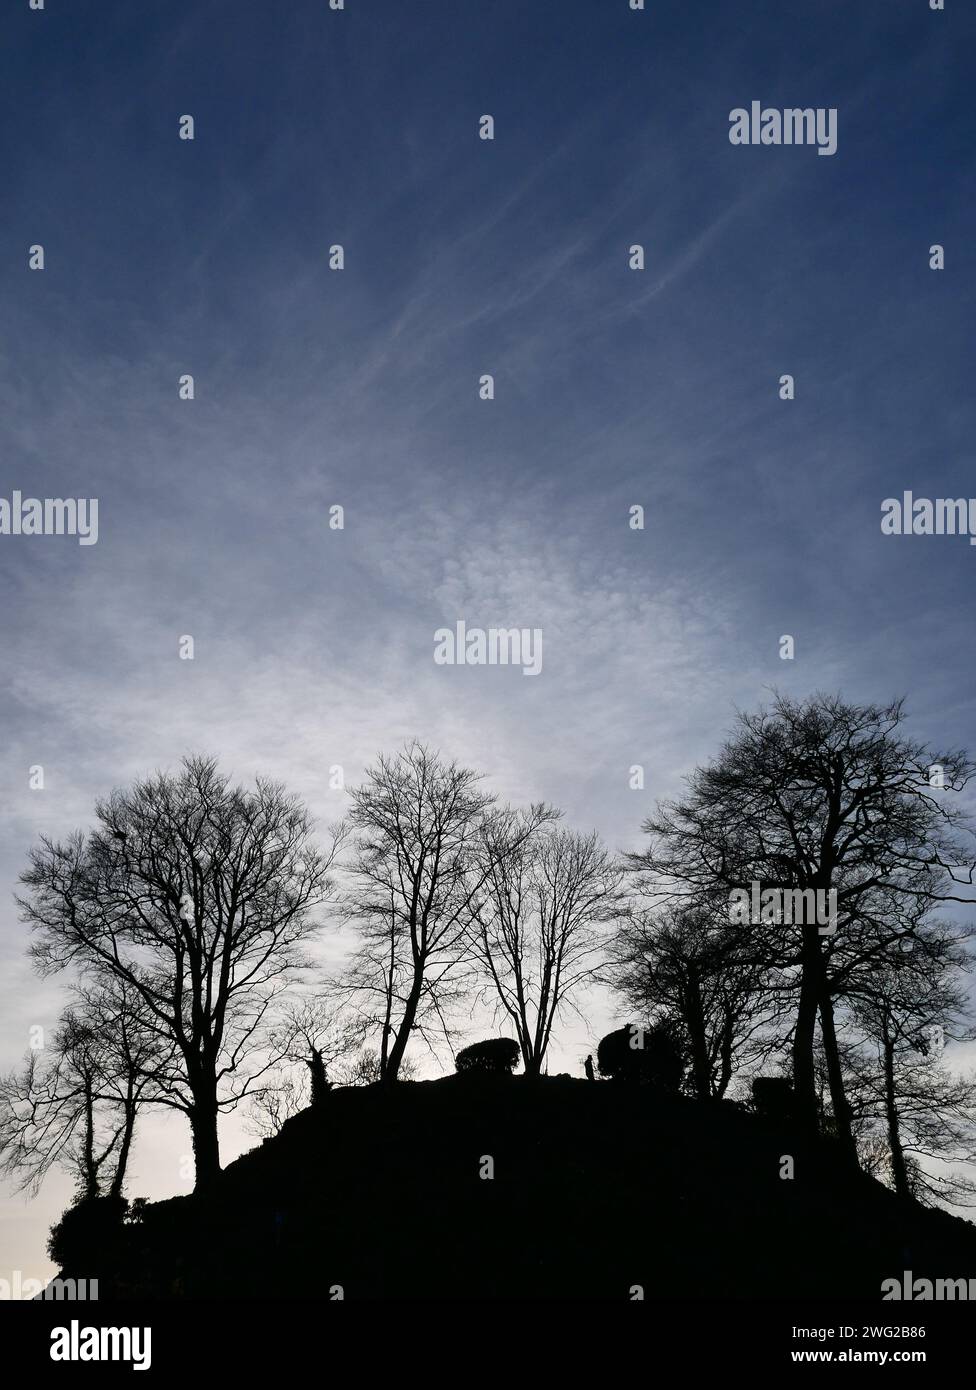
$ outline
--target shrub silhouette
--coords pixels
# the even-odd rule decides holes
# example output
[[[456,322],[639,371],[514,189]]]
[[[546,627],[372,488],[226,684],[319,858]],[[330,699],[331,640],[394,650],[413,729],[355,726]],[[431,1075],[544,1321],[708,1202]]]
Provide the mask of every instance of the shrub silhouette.
[[[310,1102],[312,1106],[319,1106],[325,1103],[328,1093],[331,1089],[331,1084],[328,1079],[321,1051],[312,1046],[311,1051],[311,1057],[307,1064],[310,1070]]]
[[[126,1198],[105,1196],[82,1199],[66,1210],[59,1221],[51,1229],[47,1246],[49,1257],[61,1270],[78,1277],[97,1278],[103,1268],[112,1264],[123,1239],[123,1224],[128,1208]]]
[[[613,1079],[652,1085],[662,1090],[676,1092],[680,1087],[684,1070],[682,1053],[672,1032],[665,1023],[643,1030],[632,1024],[612,1032],[601,1039],[597,1051],[597,1063],[601,1076]]]
[[[495,1038],[473,1044],[461,1050],[456,1056],[456,1069],[458,1073],[473,1074],[510,1074],[518,1064],[520,1055],[518,1044],[514,1040],[505,1038]]]
[[[767,1118],[779,1121],[792,1121],[795,1117],[795,1106],[792,1082],[786,1077],[758,1077],[753,1080],[752,1085],[753,1106],[757,1113]]]

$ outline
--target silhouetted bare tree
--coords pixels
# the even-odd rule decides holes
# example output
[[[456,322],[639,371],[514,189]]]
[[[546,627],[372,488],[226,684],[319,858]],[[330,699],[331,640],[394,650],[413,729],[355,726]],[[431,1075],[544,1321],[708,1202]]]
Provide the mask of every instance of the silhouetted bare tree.
[[[605,975],[636,1016],[671,1019],[683,1033],[691,1065],[689,1078],[698,1098],[723,1097],[739,1068],[759,1066],[778,1045],[777,1024],[786,1004],[768,967],[756,960],[741,931],[713,911],[687,907],[676,910],[634,911],[623,918],[608,948],[609,963]]]
[[[279,1063],[265,1076],[252,1094],[248,1112],[248,1129],[262,1137],[268,1137],[279,1132],[284,1122],[310,1105],[320,1103],[334,1080],[341,1080],[338,1068],[356,1057],[361,1043],[362,1029],[359,1023],[344,1016],[339,1008],[326,997],[296,998],[285,1007],[281,1020],[271,1032],[272,1050]]]
[[[369,1027],[378,1033],[382,1080],[396,1081],[413,1031],[429,1040],[429,1029],[447,1030],[447,1013],[469,987],[459,968],[470,964],[474,905],[491,868],[490,856],[485,857],[483,827],[495,798],[480,789],[481,775],[441,758],[414,740],[393,757],[383,756],[366,772],[364,783],[353,790],[349,820],[356,833],[356,854],[348,903],[361,939],[340,987]],[[543,817],[542,808],[532,808],[522,831],[526,836]]]
[[[855,1040],[853,1098],[859,1119],[870,1121],[866,1138],[883,1139],[887,1172],[896,1191],[924,1202],[976,1203],[976,1185],[958,1166],[976,1161],[976,1076],[954,1074],[945,1063],[944,1048],[948,1043],[973,1039],[963,972],[972,968],[972,957],[965,948],[973,930],[925,920],[923,913],[909,942],[911,948],[892,955],[859,982],[855,996],[848,1001],[849,1029]]]
[[[187,758],[176,775],[159,773],[96,804],[97,828],[59,844],[43,839],[22,879],[29,891],[20,904],[35,933],[34,960],[45,975],[71,967],[88,980],[114,979],[136,998],[162,1042],[173,1047],[157,1075],[158,1101],[185,1113],[191,1125],[198,1189],[211,1184],[219,1170],[218,1113],[233,1107],[277,1060],[267,1047],[276,999],[296,969],[306,962],[303,947],[316,928],[313,912],[333,891],[329,872],[337,844],[325,856],[311,844],[311,821],[303,805],[278,784],[258,778],[254,788],[233,787],[211,758]]]
[[[366,1086],[379,1083],[382,1079],[381,1055],[366,1048],[347,1061],[340,1063],[336,1069],[336,1080],[340,1086]],[[410,1057],[406,1055],[401,1062],[398,1074],[398,1080],[415,1080],[418,1074],[417,1067]]]
[[[124,982],[108,981],[103,985],[76,988],[72,1004],[63,1013],[48,1048],[29,1052],[23,1070],[0,1077],[0,1171],[34,1194],[56,1164],[75,1173],[80,1198],[121,1197],[138,1114],[155,1093],[157,1074],[166,1057],[166,1046],[157,1036],[137,996]]]
[[[486,821],[484,897],[478,899],[474,946],[487,982],[487,994],[513,1023],[527,1077],[540,1075],[556,1019],[565,1008],[573,1008],[579,991],[594,979],[601,942],[598,927],[615,914],[622,872],[595,833],[586,835],[549,825],[538,828],[538,813],[509,812]]]
[[[753,882],[790,889],[838,892],[837,936],[823,937],[816,923],[799,926],[764,924],[749,927],[757,960],[779,969],[799,968],[792,1050],[793,1075],[801,1121],[810,1129],[817,1125],[813,1048],[819,1015],[838,1135],[852,1154],[854,1146],[832,1011],[837,993],[828,974],[831,953],[855,954],[860,966],[881,954],[900,931],[889,927],[892,901],[973,901],[973,854],[959,833],[970,821],[953,797],[970,779],[974,766],[961,751],[938,753],[902,735],[903,704],[857,705],[821,694],[802,702],[778,694],[770,709],[739,716],[736,730],[715,761],[691,774],[687,795],[663,806],[644,824],[651,844],[631,861],[643,878],[643,891],[672,901],[707,902],[718,911],[732,888],[748,890]]]

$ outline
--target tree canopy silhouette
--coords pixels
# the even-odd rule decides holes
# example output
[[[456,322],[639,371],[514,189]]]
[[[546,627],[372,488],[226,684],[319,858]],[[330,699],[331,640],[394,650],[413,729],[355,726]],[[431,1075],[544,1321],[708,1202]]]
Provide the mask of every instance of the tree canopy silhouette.
[[[777,694],[770,708],[738,716],[736,731],[713,761],[693,771],[682,799],[662,804],[644,825],[650,844],[630,859],[645,895],[674,903],[707,903],[720,912],[731,889],[750,890],[751,884],[838,893],[836,933],[823,937],[816,923],[799,926],[764,922],[748,925],[755,960],[780,970],[799,969],[792,1051],[792,1070],[800,1121],[811,1132],[819,1124],[813,1049],[819,1015],[836,1131],[852,1157],[855,1151],[834,1019],[835,999],[854,988],[854,979],[913,929],[899,910],[911,902],[973,901],[974,860],[969,818],[956,797],[972,776],[974,766],[962,751],[937,752],[903,734],[903,701],[883,705],[846,703],[840,697],[817,695],[802,702]]]
[[[586,835],[547,823],[527,834],[521,832],[527,813],[519,812],[491,820],[486,827],[486,874],[483,896],[478,900],[473,948],[486,980],[485,996],[501,1008],[514,1025],[526,1075],[539,1076],[559,1014],[574,1005],[581,990],[593,980],[604,943],[597,928],[609,922],[615,911],[622,872],[595,832]]]
[[[177,774],[158,773],[96,804],[97,828],[58,844],[45,838],[31,854],[21,906],[36,935],[32,955],[44,974],[72,968],[89,981],[110,980],[131,993],[162,1046],[163,1058],[155,1073],[156,1102],[184,1112],[191,1125],[198,1189],[211,1184],[219,1170],[218,1113],[234,1106],[275,1059],[267,1051],[276,998],[306,959],[303,947],[317,927],[314,912],[332,893],[330,869],[337,845],[324,854],[311,843],[311,820],[303,805],[276,783],[258,778],[253,789],[231,785],[211,757],[186,758]]]
[[[447,1027],[446,1015],[468,986],[461,973],[470,970],[475,906],[498,856],[510,853],[552,812],[535,806],[519,824],[514,836],[485,835],[485,822],[494,809],[495,797],[480,789],[480,774],[445,760],[414,740],[393,757],[381,756],[367,772],[363,784],[353,790],[349,821],[356,834],[356,854],[347,902],[361,939],[340,988],[379,1035],[381,1079],[396,1081],[412,1033]]]

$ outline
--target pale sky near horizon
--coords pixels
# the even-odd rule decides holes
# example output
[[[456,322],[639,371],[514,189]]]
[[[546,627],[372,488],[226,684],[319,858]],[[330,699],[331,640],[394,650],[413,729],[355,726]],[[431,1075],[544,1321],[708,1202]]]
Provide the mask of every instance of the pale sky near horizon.
[[[0,96],[6,211],[0,231],[0,495],[99,497],[99,543],[85,548],[70,537],[0,536],[3,739],[0,766],[0,1070],[20,1061],[32,1025],[55,1023],[62,990],[33,976],[12,896],[32,842],[90,824],[94,798],[190,751],[212,751],[238,780],[272,774],[304,797],[323,825],[341,813],[345,797],[327,787],[333,763],[354,783],[374,756],[413,735],[484,772],[502,801],[550,800],[619,851],[639,846],[641,821],[774,685],[801,696],[822,688],[864,701],[907,695],[912,734],[975,751],[971,617],[976,554],[963,537],[882,537],[880,504],[887,496],[968,497],[973,487],[973,123],[969,77],[976,13],[887,0],[756,0],[748,14],[719,0],[630,11],[624,0],[349,0],[341,13],[318,1],[75,1],[32,13],[25,2],[3,17]],[[456,621],[543,630],[543,671],[434,665],[433,632]],[[731,146],[729,111],[751,103],[838,109],[838,149]],[[0,1273],[50,1274],[43,1242],[71,1189],[59,1178],[34,1203],[0,1193]],[[129,1190],[152,1197],[189,1189],[179,1170],[190,1140],[180,1120],[158,1116],[143,1124]],[[600,998],[585,1029],[566,1028],[550,1068],[573,1071],[613,1016]],[[225,1121],[224,1161],[254,1141]],[[349,942],[326,926],[322,952],[336,962]],[[931,244],[946,246],[946,270],[929,270]],[[478,399],[481,374],[495,375],[495,400]],[[195,376],[195,400],[177,398],[181,374]],[[632,244],[645,246],[646,270],[628,269]],[[45,246],[44,271],[27,270],[33,244]],[[329,246],[344,246],[345,270],[329,270]],[[329,506],[344,506],[345,530],[329,530]],[[782,374],[795,376],[796,399],[779,399]],[[477,138],[484,113],[495,117],[495,140]],[[181,635],[194,636],[194,661],[178,659]],[[629,529],[630,506],[645,507],[645,530]],[[628,787],[631,765],[645,767],[644,791]],[[194,141],[177,138],[184,113],[195,119]],[[780,660],[781,635],[795,637],[795,659]]]

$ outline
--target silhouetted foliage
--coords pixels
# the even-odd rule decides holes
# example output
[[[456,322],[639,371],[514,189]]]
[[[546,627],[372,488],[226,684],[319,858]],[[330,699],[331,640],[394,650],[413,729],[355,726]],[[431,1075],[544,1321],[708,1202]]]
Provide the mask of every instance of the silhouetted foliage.
[[[795,1117],[795,1097],[791,1081],[784,1077],[758,1077],[752,1081],[752,1093],[754,1109],[766,1118],[782,1122],[791,1122]]]
[[[51,1229],[47,1246],[49,1257],[60,1269],[73,1277],[96,1278],[107,1263],[111,1263],[123,1240],[123,1226],[128,1207],[127,1200],[118,1195],[82,1199],[66,1210],[59,1221]]]
[[[666,1023],[660,1023],[651,1028],[628,1025],[607,1035],[600,1041],[597,1052],[598,1067],[602,1076],[616,1080],[649,1084],[662,1090],[675,1092],[680,1088],[684,1071],[684,1062],[680,1048],[673,1031]]]
[[[475,1043],[461,1050],[456,1057],[456,1072],[467,1074],[476,1073],[511,1074],[518,1064],[520,1053],[519,1045],[513,1040],[505,1038],[496,1038]]]
[[[311,1050],[311,1057],[308,1063],[310,1074],[310,1099],[313,1106],[323,1104],[332,1085],[328,1080],[321,1051],[314,1047]]]
[[[605,975],[632,1011],[646,1017],[664,1011],[680,1033],[689,1061],[689,1089],[700,1099],[723,1098],[740,1067],[755,1070],[780,1043],[781,1032],[775,1027],[787,1004],[771,987],[771,971],[754,955],[752,939],[715,910],[699,906],[648,911],[635,908],[625,915],[609,948]]]

